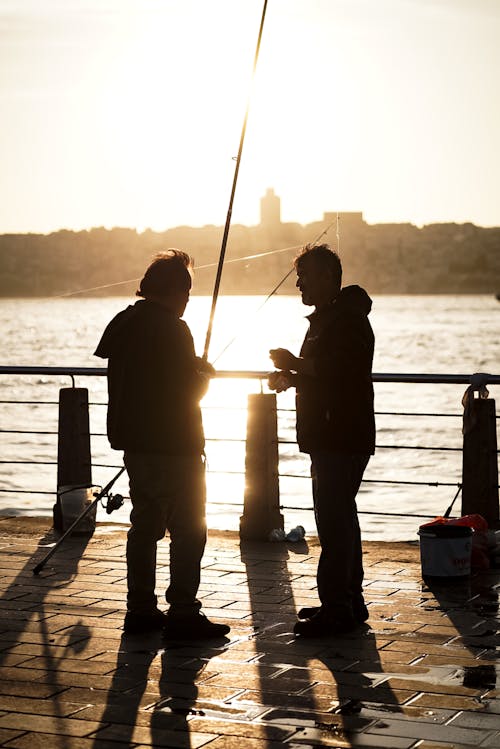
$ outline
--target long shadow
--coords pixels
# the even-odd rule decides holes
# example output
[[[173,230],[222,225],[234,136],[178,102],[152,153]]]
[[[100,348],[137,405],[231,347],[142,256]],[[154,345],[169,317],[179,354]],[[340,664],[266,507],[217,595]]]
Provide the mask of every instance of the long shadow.
[[[98,717],[101,727],[97,729],[93,743],[95,749],[110,741],[118,741],[122,744],[139,744],[159,746],[181,745],[191,747],[189,723],[189,716],[200,714],[200,710],[195,707],[198,697],[198,682],[203,680],[203,673],[210,658],[220,652],[216,640],[209,644],[164,641],[159,632],[140,636],[123,635],[120,642],[112,682],[107,692],[106,703],[98,716],[94,711],[89,717]],[[179,731],[184,734],[181,739]]]
[[[78,569],[78,564],[90,540],[90,536],[74,535],[68,538],[39,576],[33,576],[33,568],[44,557],[51,545],[58,541],[58,534],[52,529],[47,529],[38,543],[37,549],[21,567],[14,578],[2,592],[0,599],[0,636],[3,648],[0,654],[0,667],[8,667],[15,657],[14,663],[21,663],[14,673],[0,679],[0,693],[5,695],[2,700],[4,709],[8,709],[11,702],[19,698],[37,698],[33,712],[40,710],[57,718],[66,714],[61,702],[61,693],[69,686],[59,678],[58,667],[60,659],[71,652],[78,653],[84,649],[90,636],[88,628],[79,620],[69,627],[66,623],[55,626],[52,620],[60,612],[55,601],[46,603],[46,599],[58,589],[62,589],[74,579]],[[9,567],[15,567],[17,558],[26,559],[26,552],[15,549],[16,526],[20,519],[6,518],[0,521],[0,534],[9,533],[3,557]],[[28,663],[34,658],[41,659],[34,669]],[[22,668],[23,655],[27,662],[27,668]],[[13,546],[14,550],[10,551],[8,546]]]
[[[293,716],[294,691],[301,691],[284,676],[289,668],[290,642],[293,638],[292,629],[294,602],[291,576],[288,569],[289,551],[285,543],[256,542],[240,540],[240,558],[245,565],[256,658],[255,662],[257,679],[244,695],[245,702],[253,702],[261,719],[262,734],[258,737],[273,742],[287,737],[294,732],[287,720]],[[280,705],[286,706],[282,711],[278,709]],[[304,554],[308,544],[303,544]],[[299,655],[301,663],[304,656]]]
[[[261,720],[268,726],[266,738],[275,739],[274,729],[281,727],[301,731],[297,736],[301,742],[336,738],[350,741],[355,738],[355,733],[373,721],[373,716],[363,716],[363,700],[380,703],[384,706],[391,705],[394,711],[400,710],[398,698],[389,685],[382,683],[387,677],[382,667],[374,633],[366,626],[349,635],[338,638],[297,639],[292,632],[297,606],[293,589],[300,590],[305,583],[308,594],[314,586],[317,557],[310,557],[307,543],[289,544],[259,545],[242,542],[240,547],[242,560],[247,568],[248,584],[257,651],[260,655],[256,663],[261,667],[260,698],[266,711]],[[274,612],[261,611],[262,580],[259,576],[255,558],[259,551],[265,561],[262,569],[269,569],[269,559],[273,559],[273,578],[272,588],[276,604]],[[314,575],[303,579],[299,568],[303,562],[314,566]],[[369,670],[369,674],[355,667],[362,662]],[[275,666],[276,671],[269,673],[270,666]]]
[[[498,634],[500,630],[499,611],[499,597],[500,569],[493,567],[487,570],[473,571],[470,577],[454,581],[452,579],[424,578],[422,586],[422,596],[429,608],[443,612],[447,621],[453,625],[456,634],[449,643],[450,648],[455,648],[449,656],[450,666],[453,670],[453,677],[458,684],[476,690],[478,702],[487,699],[489,690],[493,690],[500,681],[500,669],[498,665]],[[465,648],[465,656],[480,660],[477,665],[463,665],[458,655],[456,668],[453,663],[453,653],[457,654],[457,649]]]

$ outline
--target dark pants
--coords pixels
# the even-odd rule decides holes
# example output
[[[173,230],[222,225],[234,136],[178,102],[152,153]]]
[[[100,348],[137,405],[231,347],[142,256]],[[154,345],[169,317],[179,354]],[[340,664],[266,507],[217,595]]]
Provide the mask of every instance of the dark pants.
[[[200,568],[206,541],[205,501],[206,497],[204,460],[199,456],[173,456],[158,454],[125,453],[124,460],[129,476],[132,507],[130,518],[131,524],[127,540],[127,556],[128,610],[135,613],[148,614],[157,608],[157,598],[155,594],[157,542],[164,537],[167,530],[170,536],[170,583],[166,592],[166,599],[170,606],[170,614],[184,616],[198,612],[201,605],[196,598],[200,581]]]
[[[369,455],[322,451],[311,454],[311,470],[314,510],[321,551],[317,573],[317,588],[322,607],[336,613],[351,613],[353,604],[362,602],[362,585],[364,574],[363,569],[361,539],[357,512],[356,497],[364,472],[369,460]]]

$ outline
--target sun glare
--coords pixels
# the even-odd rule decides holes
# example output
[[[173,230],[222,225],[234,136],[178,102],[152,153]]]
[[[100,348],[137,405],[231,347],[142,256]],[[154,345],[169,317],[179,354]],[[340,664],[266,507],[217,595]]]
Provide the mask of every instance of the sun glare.
[[[121,176],[122,191],[142,214],[144,226],[163,229],[168,221],[168,211],[179,213],[189,197],[197,213],[209,217],[219,210],[222,217],[230,186],[243,118],[251,68],[251,40],[246,29],[239,53],[235,58],[236,31],[225,45],[210,38],[210,29],[183,17],[172,19],[170,12],[131,16],[129,32],[121,37],[103,68],[95,72],[95,85],[100,94],[100,160]],[[187,211],[184,223],[196,223]],[[175,191],[168,189],[168,206],[166,184],[175,184]],[[186,24],[185,34],[180,33],[178,24]],[[174,24],[177,34],[169,31]]]

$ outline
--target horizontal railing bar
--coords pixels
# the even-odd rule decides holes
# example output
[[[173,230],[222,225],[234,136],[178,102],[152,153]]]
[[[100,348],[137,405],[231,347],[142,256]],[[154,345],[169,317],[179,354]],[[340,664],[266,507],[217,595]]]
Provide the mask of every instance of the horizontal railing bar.
[[[206,437],[205,440],[207,442],[211,442],[218,443],[216,442],[235,443],[245,443],[245,438],[229,438],[218,437],[220,438],[212,437]],[[107,433],[97,433],[91,432],[90,435],[92,437],[107,437]]]
[[[397,383],[443,384],[461,384],[470,385],[473,377],[476,382],[479,374],[482,383],[500,385],[500,376],[487,373],[461,374],[445,374],[433,373],[429,374],[413,373],[373,373],[372,378],[374,382]],[[1,365],[0,374],[35,375],[45,374],[75,376],[107,376],[107,367],[76,367],[36,366],[23,366]],[[269,377],[270,371],[233,370],[220,370],[215,373],[216,378],[256,379],[261,380]]]
[[[52,405],[50,406],[58,405],[58,401],[42,401],[20,400],[0,400],[0,404],[4,404],[27,405]],[[95,403],[91,405],[96,405]]]
[[[56,431],[43,431],[21,430],[14,430],[0,429],[0,433],[9,434],[21,434],[44,435],[56,435],[59,433]]]
[[[57,492],[55,490],[51,491],[43,490],[32,490],[12,489],[0,488],[0,493],[17,493],[37,495],[56,495]],[[1,518],[1,512],[0,515]]]
[[[391,449],[420,450],[443,451],[457,451],[462,452],[462,447],[449,447],[429,446],[407,445],[380,445],[376,444],[376,449]],[[285,440],[279,439],[278,442],[279,445],[293,445],[297,444],[296,441],[290,440]]]
[[[28,460],[30,461],[24,460],[0,460],[0,464],[5,465],[57,465],[57,461],[48,461]]]
[[[414,412],[391,412],[375,411],[375,416],[382,416],[386,415],[391,416],[412,416],[435,417],[443,417],[462,418],[464,414],[460,413],[436,413]],[[296,409],[294,408],[277,408],[277,413],[287,413],[294,414]]]
[[[413,481],[382,479],[365,479],[364,477],[362,483],[376,483],[400,485],[407,485],[430,486],[434,487],[443,486],[459,487],[462,484],[459,482],[442,482],[434,481],[430,482],[426,481]],[[312,480],[309,474],[286,474],[280,473],[279,476],[285,478],[307,479]]]
[[[229,469],[220,470],[220,471],[215,470],[211,470],[209,466],[207,468],[207,473],[210,474],[233,475],[244,475],[245,472],[243,470],[239,471],[233,471]],[[118,470],[121,466],[117,465],[103,464],[93,463],[91,467],[98,468],[112,468]]]
[[[442,417],[463,418],[463,413],[438,413],[428,412],[430,413],[422,412],[387,412],[375,411],[375,415],[378,416],[388,415],[389,416],[412,416],[433,417]]]
[[[391,416],[404,416],[441,417],[463,418],[463,414],[410,412],[381,412],[375,411],[376,416],[386,415]],[[41,401],[19,400],[0,400],[0,404],[25,405],[46,405],[57,406],[59,401]],[[232,406],[230,407],[209,405],[211,406],[203,406],[203,410],[210,411],[208,410],[240,411],[246,411],[246,406]],[[107,407],[108,402],[95,402],[89,401],[89,406],[102,406]],[[277,413],[295,413],[295,409],[289,409],[277,408]]]
[[[408,513],[387,512],[379,511],[373,511],[363,510],[358,508],[358,515],[372,515],[389,516],[414,518],[429,519],[434,519],[437,515],[428,515]],[[307,507],[300,507],[284,505],[280,505],[280,510],[291,510],[297,512],[304,512],[313,511],[313,506]],[[449,520],[458,519],[458,516],[449,516]]]

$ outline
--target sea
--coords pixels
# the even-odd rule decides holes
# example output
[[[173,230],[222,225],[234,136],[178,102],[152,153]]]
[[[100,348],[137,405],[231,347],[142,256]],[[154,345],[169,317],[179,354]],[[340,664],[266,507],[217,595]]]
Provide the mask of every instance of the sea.
[[[365,539],[399,541],[416,539],[420,523],[445,512],[456,496],[451,515],[460,515],[461,446],[464,385],[376,383],[377,451],[370,461],[357,499],[362,532]],[[374,372],[401,374],[500,374],[500,304],[493,295],[374,295],[370,318],[376,337]],[[1,374],[0,379],[0,515],[51,516],[56,495],[58,391],[73,384],[68,376]],[[106,324],[116,313],[136,300],[128,297],[84,298],[77,297],[0,300],[1,365],[100,367],[106,364],[92,354]],[[298,296],[220,296],[216,306],[208,357],[217,370],[270,371],[269,348],[284,347],[298,354],[311,309],[303,306]],[[267,392],[266,380],[214,378],[202,405],[207,444],[207,511],[209,528],[238,530],[243,504],[247,398],[250,393]],[[286,530],[302,524],[307,535],[315,535],[308,457],[300,453],[295,442],[294,394],[290,391],[277,395],[280,463],[280,501]],[[103,486],[119,471],[122,455],[109,449],[105,433],[106,377],[75,376],[75,385],[89,389],[93,468],[92,479],[98,488]],[[184,317],[192,331],[198,354],[203,354],[212,299],[192,295]],[[122,507],[109,515],[99,505],[97,520],[127,524],[130,510],[126,474],[112,488],[126,497]],[[498,399],[500,386],[489,386],[490,397]],[[356,399],[356,389],[346,391],[345,399]]]

